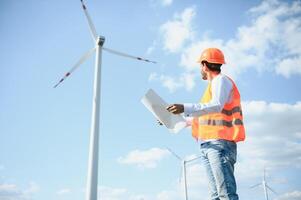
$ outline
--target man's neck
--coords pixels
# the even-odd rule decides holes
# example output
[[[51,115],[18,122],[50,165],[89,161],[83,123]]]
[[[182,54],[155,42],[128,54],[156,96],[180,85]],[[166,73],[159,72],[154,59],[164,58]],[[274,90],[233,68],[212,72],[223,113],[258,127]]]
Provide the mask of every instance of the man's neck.
[[[217,76],[221,73],[219,72],[212,72],[208,74],[208,80],[211,81]]]

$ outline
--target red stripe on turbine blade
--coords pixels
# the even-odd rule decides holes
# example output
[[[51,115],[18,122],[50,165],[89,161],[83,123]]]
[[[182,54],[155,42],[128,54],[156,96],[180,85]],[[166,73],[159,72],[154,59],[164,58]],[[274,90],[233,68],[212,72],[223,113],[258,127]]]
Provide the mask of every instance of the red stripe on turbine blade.
[[[71,72],[66,73],[65,77],[66,76],[67,78],[70,74],[70,73]]]
[[[144,60],[142,58],[138,57],[136,58],[139,60]]]
[[[86,11],[86,8],[83,2],[83,0],[81,0],[81,2],[84,10],[85,9]]]
[[[60,80],[54,87],[55,89],[59,84],[60,86],[60,83],[64,80]]]

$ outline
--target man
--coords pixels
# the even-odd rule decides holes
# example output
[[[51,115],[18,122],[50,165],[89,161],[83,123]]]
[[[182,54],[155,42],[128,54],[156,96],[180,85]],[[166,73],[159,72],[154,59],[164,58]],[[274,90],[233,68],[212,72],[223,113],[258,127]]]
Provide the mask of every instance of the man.
[[[236,143],[245,139],[245,132],[243,124],[243,119],[240,101],[240,94],[233,80],[221,73],[221,67],[225,62],[223,52],[216,48],[209,48],[203,51],[198,61],[200,63],[202,78],[204,80],[208,80],[209,83],[200,102],[196,104],[173,104],[167,107],[168,111],[174,114],[179,114],[183,113],[191,118],[187,118],[187,124],[192,126],[192,133],[193,137],[200,141],[200,147],[202,158],[207,174],[209,182],[210,194],[212,200],[238,200],[239,198],[236,192],[236,183],[234,175],[234,165],[236,161],[237,149]]]

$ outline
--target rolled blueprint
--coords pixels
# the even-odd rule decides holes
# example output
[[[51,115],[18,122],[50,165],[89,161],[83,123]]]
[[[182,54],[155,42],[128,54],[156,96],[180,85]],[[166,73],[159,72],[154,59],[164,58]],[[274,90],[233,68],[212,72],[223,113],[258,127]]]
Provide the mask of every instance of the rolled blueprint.
[[[141,101],[148,110],[159,120],[167,127],[169,131],[173,133],[177,133],[181,130],[186,126],[186,121],[182,115],[180,114],[174,114],[167,111],[166,109],[169,104],[164,101],[154,90],[150,89],[149,89],[146,94],[142,97]]]

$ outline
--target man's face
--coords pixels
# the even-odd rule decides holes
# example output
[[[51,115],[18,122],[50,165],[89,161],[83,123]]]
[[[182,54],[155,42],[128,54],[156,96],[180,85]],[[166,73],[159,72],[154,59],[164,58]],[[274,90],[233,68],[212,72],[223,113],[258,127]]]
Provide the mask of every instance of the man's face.
[[[201,66],[201,72],[202,78],[203,80],[207,80],[207,74],[205,70],[206,66],[205,67],[205,63],[203,64],[201,64],[200,68]]]

